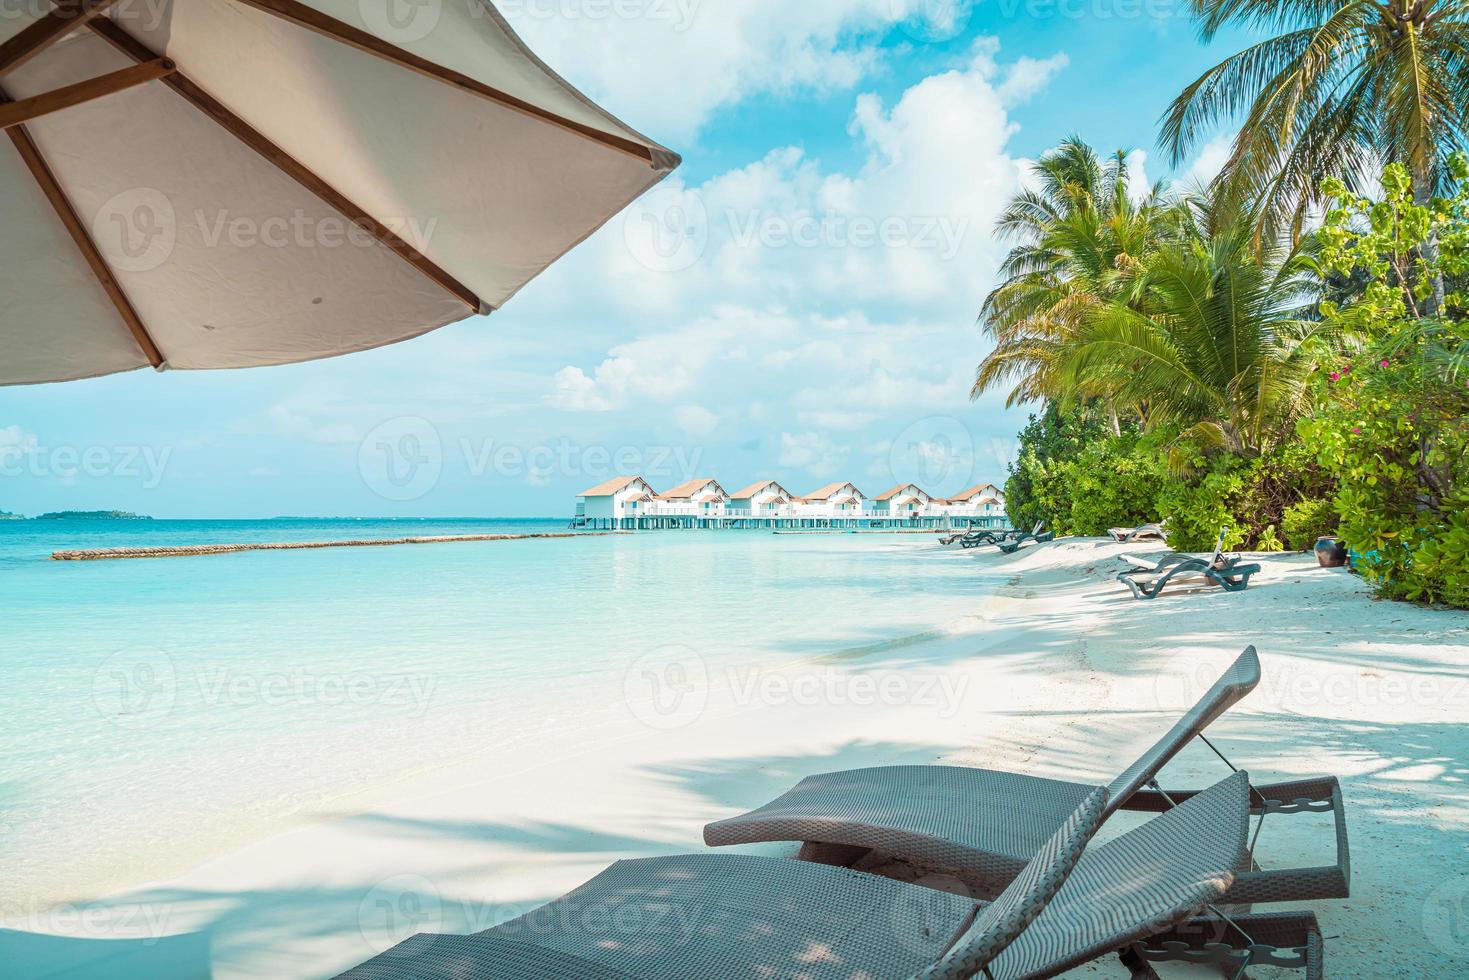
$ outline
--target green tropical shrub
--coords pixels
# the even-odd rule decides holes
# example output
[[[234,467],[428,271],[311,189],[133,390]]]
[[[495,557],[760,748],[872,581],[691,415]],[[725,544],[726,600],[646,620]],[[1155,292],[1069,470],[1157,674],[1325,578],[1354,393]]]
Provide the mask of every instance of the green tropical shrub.
[[[1286,507],[1283,514],[1282,527],[1286,542],[1293,551],[1311,551],[1318,538],[1334,534],[1337,530],[1338,520],[1333,501],[1330,497],[1302,501]]]
[[[1340,535],[1354,554],[1354,565],[1388,597],[1469,607],[1469,373],[1469,335],[1464,296],[1454,288],[1469,272],[1469,162],[1457,154],[1449,166],[1460,187],[1455,197],[1415,205],[1407,172],[1397,165],[1386,168],[1383,201],[1349,196],[1340,181],[1328,181],[1328,191],[1340,205],[1329,212],[1323,234],[1323,268],[1342,276],[1365,270],[1371,278],[1358,299],[1340,308],[1327,305],[1322,312],[1362,338],[1360,354],[1335,365],[1320,382],[1322,408],[1299,424],[1300,433],[1340,482],[1333,504],[1340,518]]]

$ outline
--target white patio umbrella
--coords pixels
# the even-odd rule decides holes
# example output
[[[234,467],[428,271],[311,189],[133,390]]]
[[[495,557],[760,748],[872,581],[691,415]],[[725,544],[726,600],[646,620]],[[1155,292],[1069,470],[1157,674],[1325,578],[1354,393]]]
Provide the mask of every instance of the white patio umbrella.
[[[401,341],[474,314],[490,312],[679,164],[678,156],[632,130],[577,92],[528,50],[487,0],[55,0],[33,0],[29,12],[0,17],[0,213],[0,385],[69,380],[140,368],[205,369],[271,365],[331,356]]]

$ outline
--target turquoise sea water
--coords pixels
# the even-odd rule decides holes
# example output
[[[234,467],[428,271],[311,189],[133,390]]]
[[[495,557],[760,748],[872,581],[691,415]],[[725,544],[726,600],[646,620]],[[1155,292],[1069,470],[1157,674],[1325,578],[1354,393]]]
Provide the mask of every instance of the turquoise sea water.
[[[455,761],[488,747],[533,749],[544,736],[577,737],[626,712],[623,682],[631,664],[665,650],[692,651],[712,665],[848,655],[905,641],[971,609],[979,589],[972,565],[937,550],[929,537],[688,532],[77,563],[48,561],[57,549],[562,530],[560,521],[276,521],[246,522],[0,521],[0,647],[5,679],[0,696],[0,893],[22,906],[95,894],[187,868],[205,857],[288,825],[302,813],[332,812],[350,794]]]

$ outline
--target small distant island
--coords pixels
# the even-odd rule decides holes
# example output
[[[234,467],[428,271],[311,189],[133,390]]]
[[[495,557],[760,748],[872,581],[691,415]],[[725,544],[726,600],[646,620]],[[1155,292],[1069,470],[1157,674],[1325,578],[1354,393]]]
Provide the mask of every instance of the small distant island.
[[[112,510],[113,511],[70,511],[50,512],[39,515],[34,519],[41,520],[77,519],[100,520],[152,520],[152,517],[129,512]]]
[[[24,515],[12,513],[0,510],[0,521],[7,520],[25,520]]]

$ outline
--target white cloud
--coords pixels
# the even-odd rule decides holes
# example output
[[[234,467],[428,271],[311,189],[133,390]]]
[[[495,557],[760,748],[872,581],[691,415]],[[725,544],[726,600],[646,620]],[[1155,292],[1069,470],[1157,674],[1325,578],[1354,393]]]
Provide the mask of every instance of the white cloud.
[[[787,308],[850,310],[856,303],[873,312],[976,310],[1004,247],[991,234],[999,210],[1020,186],[1019,166],[1006,147],[1016,128],[1008,109],[1040,86],[1065,64],[1063,56],[1001,65],[995,40],[981,38],[960,67],[922,79],[891,104],[872,93],[854,99],[848,128],[862,162],[851,169],[832,169],[799,147],[778,147],[752,162],[691,186],[675,181],[632,207],[620,222],[619,234],[600,236],[586,252],[587,276],[617,282],[610,300],[629,316],[659,316],[716,304],[778,303]]]
[[[611,407],[605,399],[597,393],[596,382],[576,366],[567,366],[556,373],[553,380],[553,390],[546,396],[547,403],[554,407],[570,411],[606,411]]]
[[[1181,176],[1180,181],[1186,188],[1205,187],[1222,171],[1233,151],[1234,134],[1225,133],[1213,138],[1202,147]]]
[[[972,407],[967,398],[973,367],[985,349],[974,319],[1007,245],[991,233],[998,212],[1021,185],[1021,163],[1007,148],[1015,129],[1009,107],[1033,94],[1067,63],[1062,56],[1004,64],[996,41],[982,38],[955,68],[922,79],[891,100],[867,93],[852,99],[849,128],[857,163],[837,168],[799,147],[780,147],[696,185],[672,181],[642,202],[554,273],[567,281],[607,284],[602,290],[564,290],[560,315],[637,325],[635,338],[609,345],[602,356],[558,367],[543,397],[551,405],[575,412],[617,412],[613,424],[703,441],[717,434],[736,446],[773,429],[781,433],[774,457],[763,464],[832,480],[846,467],[888,484],[940,469],[977,483],[973,448],[940,459],[895,457],[889,447],[925,420],[939,417],[955,425],[975,424],[983,434],[1014,429],[1013,416],[987,403]],[[705,406],[744,405],[740,416],[716,421]],[[763,474],[715,474],[736,482]]]
[[[39,440],[35,434],[23,429],[18,425],[13,424],[5,427],[0,427],[0,453],[13,457],[19,455],[28,455],[37,451],[39,447]]]
[[[875,68],[881,57],[876,41],[902,15],[891,0],[631,0],[596,4],[569,0],[503,0],[499,5],[512,26],[550,65],[622,117],[635,120],[640,129],[664,141],[682,145],[694,139],[715,111],[761,94],[791,95],[852,87]]]
[[[711,411],[699,405],[684,405],[675,410],[674,417],[676,424],[687,434],[696,438],[704,438],[713,433],[719,424],[719,417]]]
[[[1135,202],[1139,202],[1146,198],[1152,189],[1152,181],[1147,172],[1147,167],[1149,156],[1146,150],[1141,148],[1135,148],[1126,155],[1125,161],[1128,168],[1128,183],[1127,192],[1130,199]]]
[[[356,443],[361,441],[363,435],[356,425],[349,422],[318,421],[319,415],[331,410],[313,399],[313,404],[305,404],[300,401],[283,401],[272,406],[267,412],[267,417],[276,432],[287,437],[313,443],[331,445]]]
[[[817,475],[827,475],[833,473],[846,455],[831,439],[823,434],[814,432],[793,433],[783,432],[780,439],[780,451],[777,461],[779,465],[808,472]]]

